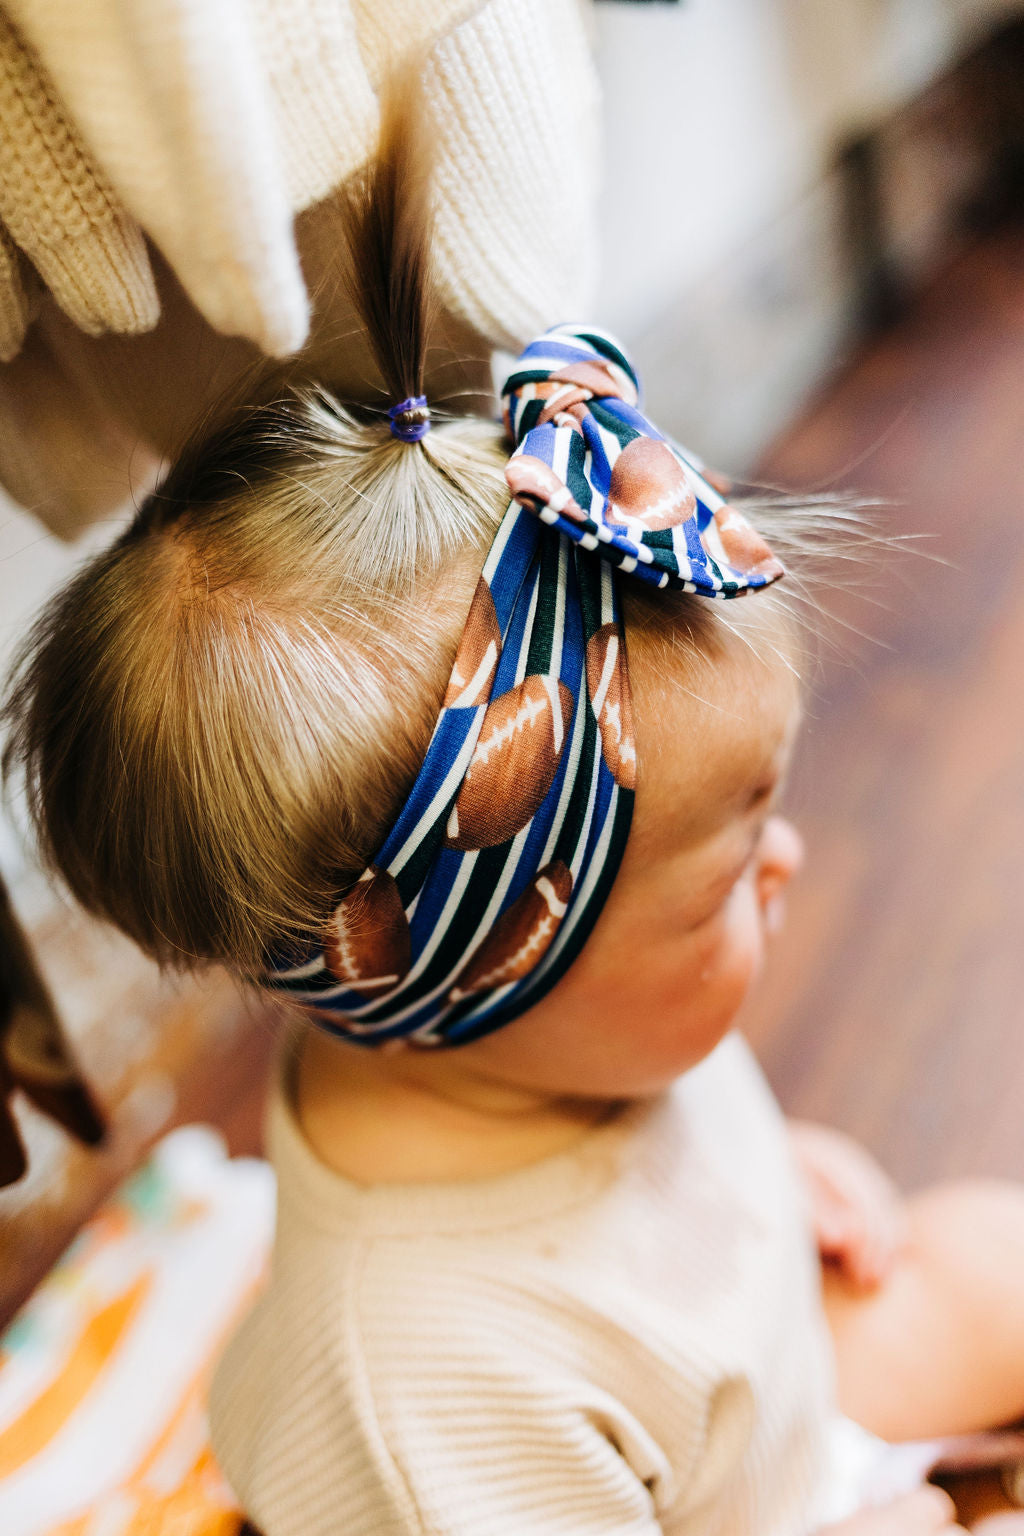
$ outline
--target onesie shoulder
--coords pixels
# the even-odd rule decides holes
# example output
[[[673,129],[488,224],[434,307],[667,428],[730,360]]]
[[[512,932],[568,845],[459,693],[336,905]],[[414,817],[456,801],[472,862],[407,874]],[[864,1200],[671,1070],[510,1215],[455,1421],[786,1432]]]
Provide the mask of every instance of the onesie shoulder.
[[[675,1486],[667,1450],[618,1392],[594,1342],[594,1322],[560,1284],[546,1282],[540,1269],[513,1254],[502,1265],[494,1252],[453,1251],[452,1245],[376,1242],[364,1245],[343,1324],[335,1332],[336,1372],[348,1382],[351,1406],[383,1470],[398,1478],[422,1530],[440,1536],[545,1536],[556,1533],[654,1536]]]

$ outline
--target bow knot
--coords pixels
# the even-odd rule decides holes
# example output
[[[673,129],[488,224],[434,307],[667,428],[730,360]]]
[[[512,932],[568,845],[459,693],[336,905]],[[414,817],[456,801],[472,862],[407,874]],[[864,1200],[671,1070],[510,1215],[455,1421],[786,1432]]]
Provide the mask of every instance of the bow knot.
[[[504,388],[504,420],[517,448],[505,471],[509,489],[520,505],[579,544],[642,580],[711,597],[730,597],[765,586],[783,575],[783,566],[737,508],[729,507],[704,472],[701,461],[665,438],[639,411],[639,380],[630,358],[613,338],[597,328],[565,325],[547,332],[526,347]]]

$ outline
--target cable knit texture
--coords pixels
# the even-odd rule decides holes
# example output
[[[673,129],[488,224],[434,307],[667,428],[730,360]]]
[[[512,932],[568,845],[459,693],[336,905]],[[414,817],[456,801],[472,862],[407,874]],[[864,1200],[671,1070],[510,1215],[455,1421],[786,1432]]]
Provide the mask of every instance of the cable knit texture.
[[[68,315],[87,331],[138,331],[155,323],[157,304],[142,234],[158,245],[195,305],[214,329],[249,338],[267,353],[284,356],[302,345],[309,325],[309,302],[293,234],[293,215],[323,198],[373,153],[381,78],[404,53],[436,45],[429,71],[429,99],[438,138],[438,245],[442,298],[492,343],[516,344],[553,320],[586,309],[592,275],[596,92],[579,0],[257,0],[5,0],[0,11],[0,136],[6,145],[0,218]],[[17,312],[14,278],[0,266],[0,315]],[[9,357],[17,327],[9,325],[2,338]]]
[[[0,206],[0,218],[10,239],[26,254],[67,315],[91,335],[110,329],[133,334],[150,328],[158,318],[159,306],[142,232],[119,203],[105,175],[96,167],[37,55],[0,10]],[[18,280],[16,267],[8,263],[0,274],[7,295],[0,303],[2,311],[21,311],[24,331],[24,305],[10,294]],[[4,361],[18,350],[8,333]]]
[[[0,225],[0,362],[10,361],[19,351],[28,323],[28,302],[21,276],[18,252],[4,229]]]
[[[229,1348],[216,1377],[211,1406],[215,1451],[250,1517],[266,1536],[593,1536],[792,1536],[807,1529],[827,1471],[826,1427],[834,1416],[831,1350],[821,1310],[818,1270],[778,1110],[744,1045],[732,1037],[656,1104],[632,1106],[564,1154],[502,1177],[458,1184],[360,1188],[316,1160],[282,1094],[271,1108],[270,1143],[279,1178],[278,1230],[270,1286]]]

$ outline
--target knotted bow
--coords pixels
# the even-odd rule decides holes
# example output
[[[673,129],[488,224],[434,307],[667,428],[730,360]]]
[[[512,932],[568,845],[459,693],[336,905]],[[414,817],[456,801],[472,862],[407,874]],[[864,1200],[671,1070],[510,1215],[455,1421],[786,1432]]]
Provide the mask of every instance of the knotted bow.
[[[762,539],[716,492],[696,463],[665,439],[637,410],[637,376],[613,338],[591,328],[558,327],[527,347],[505,389],[506,422],[519,445],[505,472],[514,497],[491,546],[469,612],[442,708],[421,771],[391,831],[358,882],[341,897],[321,946],[275,958],[265,981],[308,1007],[322,1025],[370,1046],[405,1038],[422,1045],[459,1045],[516,1018],[552,988],[579,952],[607,898],[626,844],[636,784],[636,756],[617,571],[719,599],[764,587],[783,572]]]
[[[595,329],[561,325],[527,346],[506,383],[503,400],[506,426],[518,447],[505,474],[517,502],[578,544],[643,580],[720,599],[763,587],[783,575],[783,567],[742,514],[729,506],[703,473],[701,462],[670,443],[637,409],[639,386],[633,366],[612,337]]]

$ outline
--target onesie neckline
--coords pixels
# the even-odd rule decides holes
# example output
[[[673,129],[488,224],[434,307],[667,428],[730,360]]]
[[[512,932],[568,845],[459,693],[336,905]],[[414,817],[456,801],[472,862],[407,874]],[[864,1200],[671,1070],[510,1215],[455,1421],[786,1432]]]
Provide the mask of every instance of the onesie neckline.
[[[431,1234],[495,1230],[533,1223],[595,1196],[615,1180],[625,1163],[666,1117],[671,1090],[651,1100],[626,1101],[566,1149],[507,1173],[457,1181],[360,1185],[321,1162],[301,1129],[289,1089],[293,1052],[282,1056],[272,1090],[267,1119],[268,1151],[278,1177],[280,1207],[300,1206],[303,1216],[321,1229],[335,1234],[410,1237]]]

